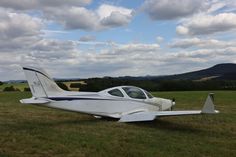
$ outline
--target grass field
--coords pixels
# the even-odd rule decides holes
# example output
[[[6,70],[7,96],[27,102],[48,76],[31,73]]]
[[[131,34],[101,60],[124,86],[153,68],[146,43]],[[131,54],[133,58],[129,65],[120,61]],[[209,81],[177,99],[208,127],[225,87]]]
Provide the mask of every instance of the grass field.
[[[30,93],[26,92],[0,92],[0,157],[19,157],[17,156],[32,157],[58,156],[62,157],[66,156],[70,157],[75,156],[100,156],[104,157],[129,156],[129,157],[144,156],[150,157],[155,156],[163,156],[168,157],[179,156],[210,157],[235,156],[236,152],[236,91],[217,91],[215,97],[216,108],[222,112],[217,115],[187,116],[179,117],[164,117],[151,122],[129,123],[119,123],[115,121],[107,119],[96,119],[91,116],[82,114],[62,111],[52,109],[20,104],[18,99],[30,97]],[[167,98],[175,97],[177,104],[175,109],[200,109],[206,97],[208,92],[155,92],[154,95]]]

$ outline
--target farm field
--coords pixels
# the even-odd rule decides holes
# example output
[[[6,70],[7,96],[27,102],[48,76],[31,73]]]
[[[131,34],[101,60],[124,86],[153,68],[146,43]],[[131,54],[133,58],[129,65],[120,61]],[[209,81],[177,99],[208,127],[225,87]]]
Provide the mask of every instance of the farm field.
[[[80,89],[78,88],[71,88],[70,85],[74,83],[87,84],[83,81],[71,81],[67,82],[63,82],[68,88],[70,91],[77,91]]]
[[[234,156],[236,152],[236,91],[215,91],[215,99],[216,109],[222,113],[215,115],[187,116],[177,117],[163,117],[151,122],[127,123],[119,123],[114,120],[108,119],[97,119],[91,116],[78,113],[69,112],[36,106],[26,105],[19,104],[19,100],[23,98],[31,97],[30,92],[0,92],[0,157],[22,157],[60,156],[62,157],[67,156],[71,157],[76,156],[93,156],[98,157],[107,156],[105,157],[126,156],[133,157],[140,156],[163,156],[167,157],[180,156],[192,156],[196,157],[201,156],[211,157]],[[176,98],[176,103],[175,110],[201,109],[209,91],[197,91],[195,92],[154,92],[153,95],[166,98]]]

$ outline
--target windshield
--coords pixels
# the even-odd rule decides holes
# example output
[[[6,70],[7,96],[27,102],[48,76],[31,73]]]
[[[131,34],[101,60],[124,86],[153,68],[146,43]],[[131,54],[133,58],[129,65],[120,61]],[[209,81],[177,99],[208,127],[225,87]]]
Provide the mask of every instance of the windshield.
[[[138,89],[140,88],[132,87],[123,87],[122,89],[124,90],[129,97],[136,99],[146,99],[146,97],[142,90]]]
[[[149,98],[153,98],[152,94],[148,92],[145,90],[144,91],[148,97]]]

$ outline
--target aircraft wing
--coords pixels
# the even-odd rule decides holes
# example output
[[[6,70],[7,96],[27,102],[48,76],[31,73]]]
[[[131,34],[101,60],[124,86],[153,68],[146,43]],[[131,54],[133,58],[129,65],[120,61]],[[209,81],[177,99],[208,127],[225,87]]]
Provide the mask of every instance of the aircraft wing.
[[[149,111],[132,113],[124,115],[120,118],[119,122],[129,122],[146,121],[151,121],[158,117],[167,116],[174,116],[191,115],[207,114],[211,114],[218,113],[220,112],[216,110],[215,109],[213,101],[213,95],[211,94],[209,94],[202,109],[203,110],[193,110],[175,111]]]

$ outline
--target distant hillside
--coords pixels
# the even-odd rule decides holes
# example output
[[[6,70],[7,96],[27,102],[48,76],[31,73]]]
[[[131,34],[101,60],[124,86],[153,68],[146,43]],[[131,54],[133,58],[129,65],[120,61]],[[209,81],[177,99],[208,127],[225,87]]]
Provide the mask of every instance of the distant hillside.
[[[100,91],[104,89],[116,86],[125,85],[131,85],[140,87],[149,91],[183,91],[206,90],[236,90],[236,64],[226,63],[228,64],[219,64],[214,66],[210,68],[197,71],[174,75],[164,76],[150,76],[132,77],[133,76],[116,77],[90,78],[86,79],[56,79],[57,81],[61,81],[65,83],[67,87],[82,91]],[[60,84],[63,85],[65,88],[65,84]],[[85,83],[81,83],[82,80]],[[21,81],[23,80],[18,80]]]
[[[181,74],[172,75],[160,76],[143,76],[135,77],[131,76],[113,77],[112,77],[107,76],[99,79],[103,79],[112,78],[114,79],[121,80],[133,81],[132,80],[138,81],[142,81],[146,80],[153,81],[173,80],[191,80],[196,81],[215,80],[235,80],[236,82],[236,64],[230,63],[226,63],[224,64],[219,64],[209,68],[197,71],[189,72]],[[88,80],[89,79],[73,78],[65,78],[67,79],[59,78],[54,78],[55,81],[60,81],[67,82],[84,80]],[[5,83],[24,83],[27,81],[25,80],[12,80],[8,81],[3,82]],[[94,78],[89,78],[92,79]]]
[[[158,78],[161,80],[197,80],[201,81],[208,80],[236,80],[236,64],[230,63],[227,63],[223,64],[219,64],[214,66],[210,68],[197,71],[180,74],[174,75],[165,76]]]

